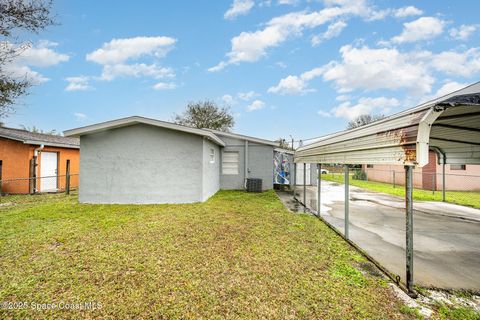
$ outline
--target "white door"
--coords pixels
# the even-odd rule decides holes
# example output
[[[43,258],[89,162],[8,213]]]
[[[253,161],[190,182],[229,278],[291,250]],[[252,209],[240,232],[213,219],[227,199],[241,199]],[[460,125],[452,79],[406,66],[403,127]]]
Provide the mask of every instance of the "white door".
[[[298,185],[302,185],[304,184],[303,179],[303,163],[297,163],[297,167],[296,184]],[[307,164],[306,167],[306,185],[310,185],[310,164]]]
[[[53,152],[41,152],[40,157],[41,157],[40,162],[40,192],[54,191],[58,190],[57,189],[57,153]]]

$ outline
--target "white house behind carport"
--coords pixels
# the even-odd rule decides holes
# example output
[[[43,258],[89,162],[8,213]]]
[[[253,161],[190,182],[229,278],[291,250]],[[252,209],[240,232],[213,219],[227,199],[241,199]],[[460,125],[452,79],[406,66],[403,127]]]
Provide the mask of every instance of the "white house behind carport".
[[[230,133],[188,127],[148,118],[133,116],[66,131],[65,136],[80,137],[80,182],[79,201],[85,203],[187,203],[204,201],[221,189],[243,189],[246,177],[263,179],[263,190],[271,189],[273,185],[273,150],[277,143],[267,140]]]

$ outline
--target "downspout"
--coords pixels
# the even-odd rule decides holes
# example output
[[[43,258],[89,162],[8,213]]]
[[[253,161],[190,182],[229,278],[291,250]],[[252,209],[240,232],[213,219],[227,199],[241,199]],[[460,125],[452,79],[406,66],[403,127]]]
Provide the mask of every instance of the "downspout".
[[[437,147],[431,147],[432,150],[437,154],[438,160],[438,164],[441,164],[442,166],[442,201],[445,202],[446,200],[446,187],[445,170],[446,160],[446,156],[443,150]]]
[[[34,154],[33,158],[34,162],[34,177],[32,177],[34,182],[34,193],[38,192],[37,191],[36,179],[38,175],[39,175],[37,171],[38,165],[38,155],[44,148],[44,144],[41,144],[40,146],[34,149]]]
[[[245,140],[245,144],[244,161],[244,189],[247,189],[247,180],[249,175],[248,160],[248,140]]]

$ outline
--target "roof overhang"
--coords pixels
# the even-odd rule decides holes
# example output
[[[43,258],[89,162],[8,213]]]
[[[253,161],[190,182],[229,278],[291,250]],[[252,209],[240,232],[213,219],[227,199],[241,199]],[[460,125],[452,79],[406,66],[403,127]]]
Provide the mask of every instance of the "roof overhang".
[[[249,141],[250,142],[272,146],[277,147],[279,146],[279,143],[275,141],[268,140],[239,134],[210,129],[203,129],[209,131],[217,135],[236,139]]]
[[[453,164],[480,164],[480,82],[472,85],[438,99],[433,100],[380,121],[358,128],[327,136],[314,143],[298,148],[295,154],[295,162],[320,163],[362,164],[401,164],[422,167],[429,163],[429,151],[433,150],[441,155],[442,162]]]
[[[58,143],[46,141],[38,140],[34,140],[24,139],[11,135],[0,134],[0,137],[12,140],[21,142],[25,144],[32,145],[42,145],[46,146],[64,148],[78,149],[81,147],[78,145],[68,144]]]
[[[225,143],[221,139],[211,132],[206,130],[188,127],[168,122],[137,116],[130,117],[114,120],[96,124],[64,131],[64,135],[68,137],[80,137],[84,135],[92,134],[118,128],[125,127],[137,124],[145,124],[154,126],[188,133],[202,136],[212,141],[221,146],[225,146]]]

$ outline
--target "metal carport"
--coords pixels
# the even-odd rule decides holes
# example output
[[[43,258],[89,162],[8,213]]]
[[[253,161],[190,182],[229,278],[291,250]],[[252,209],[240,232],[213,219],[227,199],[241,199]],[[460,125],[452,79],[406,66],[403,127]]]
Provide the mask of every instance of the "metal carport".
[[[480,164],[480,81],[469,86],[439,98],[435,99],[368,125],[326,136],[313,143],[301,147],[296,150],[294,158],[295,163],[317,163],[320,169],[322,163],[336,163],[345,165],[345,238],[349,239],[348,230],[348,218],[349,214],[348,201],[348,164],[401,164],[405,165],[406,237],[406,285],[409,292],[413,293],[413,201],[412,197],[413,187],[412,171],[414,167],[424,167],[428,162],[430,149],[438,154],[439,163],[443,165],[443,179],[445,179],[445,164]],[[318,174],[317,212],[320,212],[320,185],[321,174]]]

